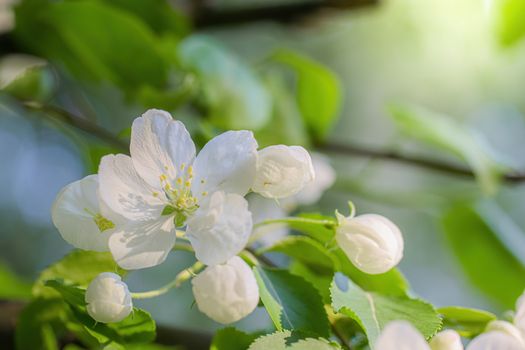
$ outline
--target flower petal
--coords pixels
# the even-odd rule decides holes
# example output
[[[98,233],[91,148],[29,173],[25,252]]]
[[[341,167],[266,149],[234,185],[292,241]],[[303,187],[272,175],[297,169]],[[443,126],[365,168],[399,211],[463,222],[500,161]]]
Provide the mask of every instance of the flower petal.
[[[193,216],[189,219],[186,234],[194,248],[197,259],[207,265],[214,265],[223,263],[233,256],[240,252],[246,245],[252,229],[252,219],[251,214],[248,209],[248,203],[242,196],[235,194],[227,194],[223,192],[214,192],[201,206]]]
[[[164,217],[158,220],[135,222],[131,222],[122,229],[114,233],[110,238],[109,243],[109,247],[114,259],[122,268],[130,270],[139,269],[155,266],[161,264],[166,258],[175,243],[176,237],[176,231],[174,226],[172,217]]]
[[[101,232],[95,221],[94,216],[101,213],[97,194],[99,184],[97,175],[90,175],[64,187],[57,196],[52,207],[52,221],[57,228],[64,240],[75,247],[86,250],[103,251],[109,251],[108,242],[109,236],[114,232],[111,229]]]
[[[228,193],[235,193],[243,196],[248,192],[254,181],[256,169],[257,149],[258,146],[252,132],[244,130],[242,131],[229,131],[217,136],[208,142],[197,156],[194,165],[195,178],[193,182],[192,189],[195,196],[201,196],[203,192],[211,193],[217,191],[224,191]]]
[[[132,126],[132,133],[131,138],[130,151],[134,166],[138,174],[152,187],[157,188],[161,186],[159,179],[161,175],[166,175],[169,179],[174,180],[179,172],[183,163],[186,166],[191,165],[195,157],[195,146],[188,132],[183,124],[179,121],[174,121],[170,114],[162,110],[150,109],[140,117],[135,119]]]
[[[155,189],[150,188],[139,176],[134,168],[130,157],[122,154],[116,155],[107,155],[102,158],[99,168],[99,195],[109,209],[129,220],[151,220],[160,217],[164,206],[163,202],[159,198],[155,196]]]
[[[467,350],[523,350],[524,347],[522,343],[514,337],[506,333],[498,331],[489,331],[489,332],[481,334],[470,342],[466,349]]]
[[[287,216],[285,210],[274,200],[266,198],[254,193],[247,195],[247,199],[249,204],[249,209],[252,214],[253,223],[256,224],[266,220],[281,219]],[[251,240],[257,242],[257,244],[267,247],[271,246],[284,237],[289,233],[289,229],[285,224],[279,223],[264,225],[253,229]]]
[[[393,321],[386,326],[382,331],[378,339],[374,348],[376,350],[430,350],[429,346],[422,335],[409,323],[405,321]]]

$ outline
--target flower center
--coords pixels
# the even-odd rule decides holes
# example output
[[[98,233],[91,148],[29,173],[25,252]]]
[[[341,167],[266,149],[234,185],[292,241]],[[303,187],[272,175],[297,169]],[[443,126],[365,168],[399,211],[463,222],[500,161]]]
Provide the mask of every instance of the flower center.
[[[115,224],[110,220],[106,218],[101,214],[99,213],[95,213],[87,208],[83,208],[88,214],[92,216],[93,220],[101,233],[107,230],[115,228]]]
[[[181,166],[180,171],[173,184],[169,182],[167,175],[163,174],[160,177],[161,186],[168,201],[162,212],[162,215],[174,215],[174,219],[176,226],[183,226],[187,218],[195,212],[199,207],[197,198],[192,195],[191,186],[194,177],[193,168],[190,164],[187,168],[184,162]],[[155,192],[154,195],[158,195]]]

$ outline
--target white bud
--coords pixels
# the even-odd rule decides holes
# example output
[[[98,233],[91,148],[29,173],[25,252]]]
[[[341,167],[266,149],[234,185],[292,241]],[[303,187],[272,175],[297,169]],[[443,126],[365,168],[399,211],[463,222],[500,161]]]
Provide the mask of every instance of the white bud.
[[[254,183],[252,190],[265,197],[278,199],[292,196],[300,191],[315,178],[315,174],[310,155],[303,147],[295,146],[276,145],[264,148],[258,152],[257,166],[257,170]]]
[[[89,315],[98,322],[107,323],[119,322],[128,316],[131,312],[133,307],[131,295],[127,286],[121,279],[119,275],[107,272],[98,275],[89,285],[86,291],[85,298],[87,305],[87,310]]]
[[[520,330],[511,323],[506,321],[496,320],[491,322],[487,325],[485,332],[490,332],[494,331],[501,332],[513,337],[514,338],[519,342],[525,346],[525,343],[521,333]]]
[[[374,350],[431,350],[421,333],[412,326],[409,322],[403,321],[393,321],[384,328],[377,340]]]
[[[434,336],[430,342],[430,346],[432,350],[463,350],[464,348],[461,339],[460,335],[454,330],[449,329],[438,333]]]
[[[466,349],[467,350],[523,350],[524,348],[522,344],[517,339],[510,335],[504,332],[496,331],[489,331],[491,332],[484,333],[480,335],[470,342]]]
[[[338,226],[336,230],[336,239],[339,245],[353,264],[362,271],[369,274],[379,274],[387,272],[398,264],[402,258],[404,246],[403,238],[398,227],[388,219],[382,216],[374,214],[366,214],[354,217],[345,217],[337,212]]]
[[[236,256],[221,265],[209,266],[202,272],[192,279],[193,293],[199,310],[215,321],[223,324],[227,324],[235,322],[245,317],[255,309],[259,301],[259,293],[257,283],[253,273],[249,266],[240,258]]]

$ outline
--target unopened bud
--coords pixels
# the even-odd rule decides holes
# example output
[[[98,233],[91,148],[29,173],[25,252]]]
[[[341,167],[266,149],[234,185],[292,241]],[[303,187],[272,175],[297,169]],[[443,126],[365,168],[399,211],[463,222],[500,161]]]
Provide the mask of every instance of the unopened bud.
[[[128,316],[131,312],[133,307],[131,295],[127,286],[121,279],[119,275],[107,272],[98,275],[89,285],[86,291],[85,298],[87,305],[87,310],[89,315],[98,322],[107,323],[119,322]]]
[[[434,336],[430,342],[430,346],[432,350],[464,350],[460,335],[456,331],[448,329],[438,333]]]

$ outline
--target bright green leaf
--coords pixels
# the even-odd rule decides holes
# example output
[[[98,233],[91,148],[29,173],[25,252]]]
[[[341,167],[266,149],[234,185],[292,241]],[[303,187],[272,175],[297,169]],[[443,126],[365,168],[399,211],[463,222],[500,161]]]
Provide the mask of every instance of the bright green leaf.
[[[475,309],[456,306],[441,307],[437,310],[442,316],[444,324],[444,327],[451,328],[459,332],[462,336],[471,337],[478,335],[484,331],[488,323],[497,319],[496,315],[486,311]]]
[[[114,261],[110,253],[106,252],[98,252],[78,250],[74,250],[63,258],[43,271],[35,283],[33,289],[34,296],[57,296],[56,292],[44,286],[44,281],[54,279],[62,279],[67,282],[85,287],[97,276],[103,272],[114,272],[122,275],[126,272],[120,268]]]
[[[288,50],[279,50],[271,56],[273,60],[291,67],[297,75],[297,100],[301,113],[312,136],[317,140],[322,140],[327,136],[337,118],[340,107],[341,101],[340,83],[335,74],[326,67],[315,61],[309,58]]]
[[[457,205],[447,210],[442,219],[444,232],[453,251],[471,283],[484,293],[502,306],[509,309],[513,308],[515,302],[525,288],[525,267],[516,255],[512,254],[510,248],[503,243],[496,229],[502,229],[497,225],[491,224],[487,221],[488,217],[487,212],[482,215],[479,208],[475,208],[465,205]],[[501,236],[511,232],[506,230]]]
[[[427,338],[433,336],[441,327],[441,320],[435,309],[429,304],[421,300],[398,296],[388,296],[364,291],[342,274],[337,274],[334,279],[331,289],[332,301],[332,306],[335,311],[343,314],[353,319],[359,323],[367,335],[370,345],[373,348],[378,336],[387,324],[395,320],[405,320],[411,323]]]
[[[512,46],[519,42],[525,35],[525,23],[524,19],[525,13],[525,0],[502,0],[499,5],[499,15],[497,21],[497,29],[500,43],[504,46]]]
[[[213,338],[210,350],[243,350],[247,349],[257,336],[253,334],[248,334],[232,327],[228,327],[220,330],[216,332]]]
[[[503,168],[502,166],[496,163],[485,149],[486,145],[482,143],[478,137],[466,127],[446,116],[415,106],[391,106],[390,111],[391,116],[399,129],[409,136],[428,144],[437,147],[450,153],[460,158],[470,166],[474,172],[482,189],[489,194],[493,194],[497,189]]]
[[[232,54],[211,39],[201,35],[194,35],[181,42],[178,48],[179,59],[184,68],[194,71],[199,79],[203,101],[209,112],[211,120],[220,127],[227,129],[257,129],[263,127],[269,120],[271,116],[272,106],[271,98],[263,85],[253,71]]]
[[[258,267],[254,267],[254,273],[259,287],[260,297],[270,316],[274,324],[278,330],[289,329],[287,330],[301,331],[322,336],[328,336],[329,332],[329,325],[328,320],[321,297],[315,288],[310,284],[300,277],[291,274],[285,270],[271,269]]]
[[[0,263],[0,299],[23,300],[27,300],[31,298],[31,284],[18,276],[13,272],[4,264]]]
[[[255,340],[247,350],[269,350],[267,349],[276,350],[328,350],[341,349],[337,344],[331,343],[328,340],[320,338],[319,339],[311,338],[300,339],[290,344],[286,344],[293,333],[285,330],[262,336]]]

